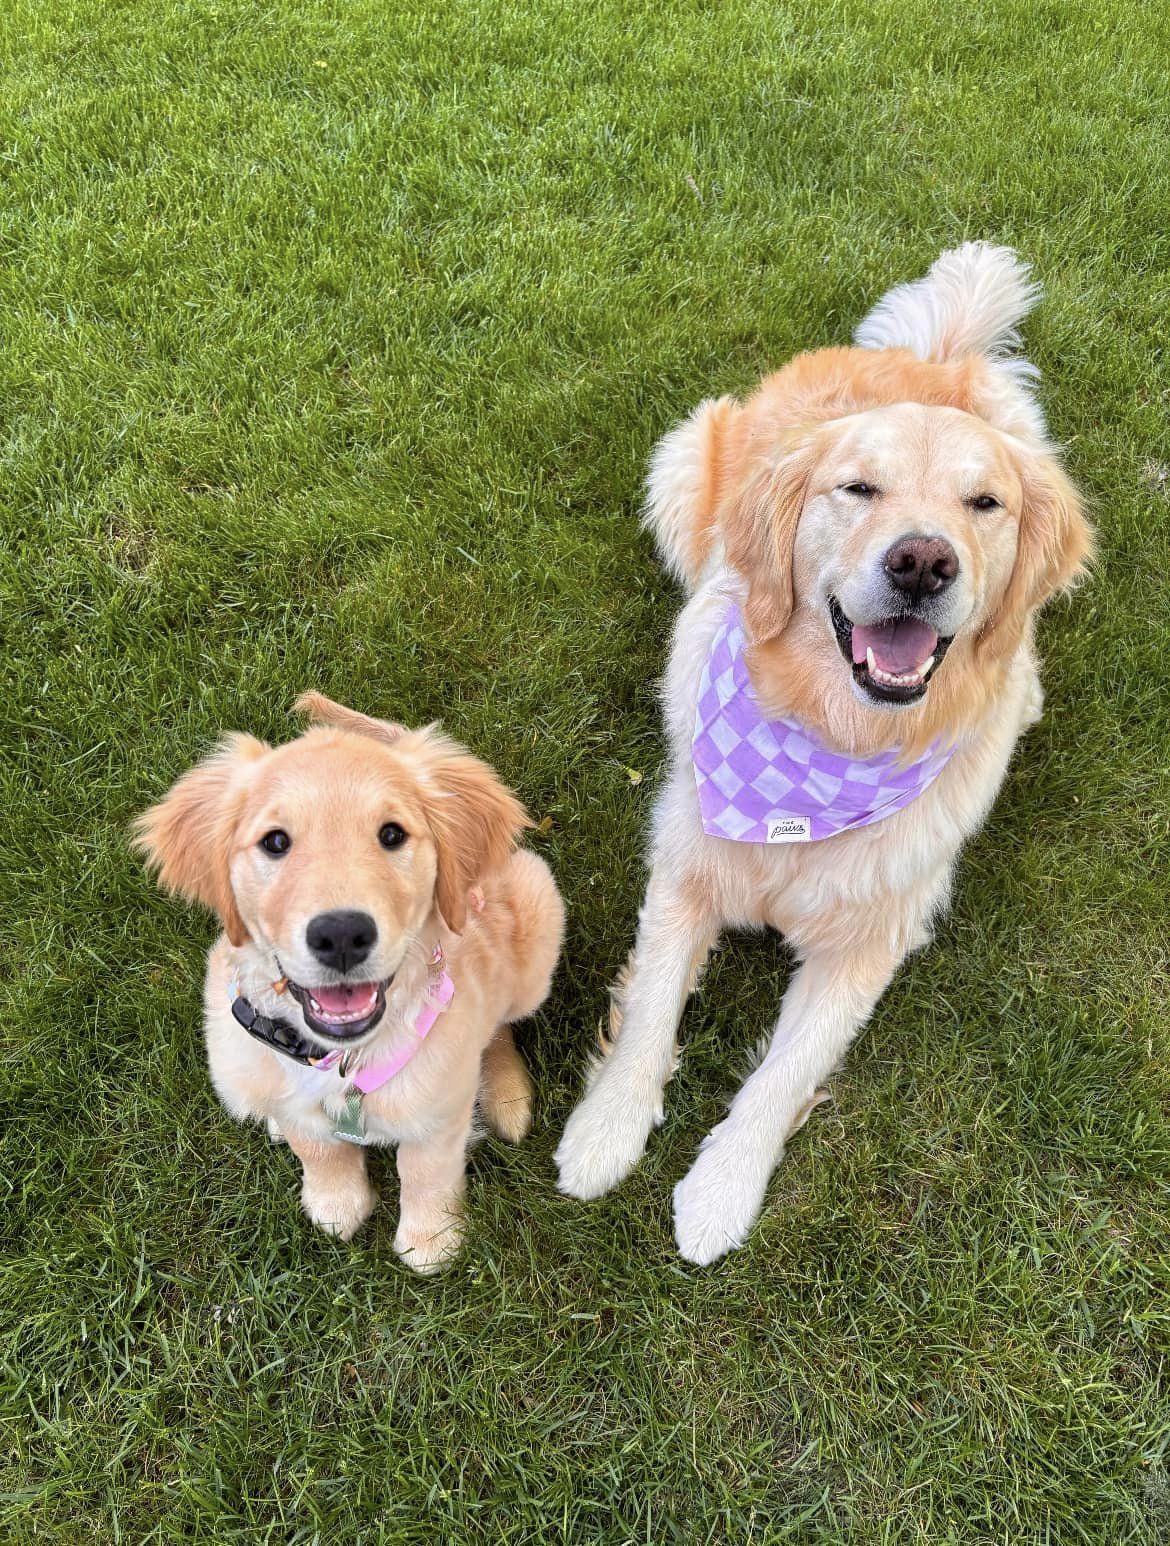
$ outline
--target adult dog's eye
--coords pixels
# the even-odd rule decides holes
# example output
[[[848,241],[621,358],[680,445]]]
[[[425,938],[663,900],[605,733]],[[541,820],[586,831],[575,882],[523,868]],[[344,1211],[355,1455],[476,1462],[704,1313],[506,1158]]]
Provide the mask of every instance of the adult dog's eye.
[[[862,498],[868,499],[877,495],[878,490],[875,486],[863,481],[855,481],[841,486],[841,491]]]
[[[991,494],[983,493],[968,500],[968,506],[974,510],[984,512],[1001,507],[1000,501]]]
[[[401,847],[407,839],[408,834],[400,825],[394,822],[388,822],[381,827],[378,835],[379,841],[384,848],[391,850]]]
[[[273,829],[262,836],[258,845],[269,855],[275,857],[282,857],[291,849],[291,839],[288,833],[282,829]]]

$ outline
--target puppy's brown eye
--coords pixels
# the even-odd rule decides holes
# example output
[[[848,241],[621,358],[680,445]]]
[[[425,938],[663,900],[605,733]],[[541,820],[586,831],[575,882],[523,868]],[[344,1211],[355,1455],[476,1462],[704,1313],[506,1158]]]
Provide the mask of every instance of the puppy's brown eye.
[[[856,481],[841,486],[842,491],[858,497],[868,499],[873,497],[879,492],[875,486],[863,481]]]
[[[265,834],[259,841],[259,846],[269,855],[275,857],[282,857],[291,849],[291,839],[288,833],[282,829],[273,829]]]
[[[408,834],[400,825],[394,822],[388,822],[381,827],[378,835],[379,841],[384,848],[391,850],[399,848],[407,839]]]
[[[969,507],[977,511],[985,512],[1000,507],[1000,501],[990,494],[985,493],[974,497],[968,501]]]

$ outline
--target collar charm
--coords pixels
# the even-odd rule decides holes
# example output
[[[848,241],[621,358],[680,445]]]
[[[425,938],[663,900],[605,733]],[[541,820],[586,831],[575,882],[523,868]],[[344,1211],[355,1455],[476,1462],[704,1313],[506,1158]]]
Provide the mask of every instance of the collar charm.
[[[335,1121],[333,1136],[340,1140],[362,1146],[366,1146],[376,1141],[366,1133],[364,1121],[363,1097],[357,1090],[351,1090],[347,1097],[345,1106]]]
[[[744,659],[747,640],[738,606],[733,603],[714,640],[701,679],[692,750],[703,830],[710,836],[746,843],[763,844],[817,841],[885,819],[909,805],[934,782],[953,756],[956,746],[935,744],[910,764],[900,763],[897,749],[868,756],[839,753],[828,748],[806,727],[791,719],[766,720],[756,698]]]

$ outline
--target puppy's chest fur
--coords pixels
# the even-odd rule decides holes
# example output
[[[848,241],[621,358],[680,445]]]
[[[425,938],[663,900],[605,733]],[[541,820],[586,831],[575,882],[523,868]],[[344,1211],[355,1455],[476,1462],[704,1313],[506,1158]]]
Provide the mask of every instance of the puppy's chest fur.
[[[426,1066],[427,1047],[422,1046],[413,1060],[381,1088],[360,1098],[364,1130],[371,1143],[388,1145],[422,1138],[434,1127],[437,1087],[434,1068]],[[351,1085],[336,1069],[323,1072],[289,1062],[288,1070],[281,1069],[287,1093],[280,1104],[301,1131],[319,1130],[323,1138],[332,1137],[346,1108]]]
[[[323,1070],[305,1066],[251,1039],[230,1013],[231,986],[239,968],[222,939],[210,953],[205,994],[205,1033],[213,1082],[224,1105],[237,1116],[262,1115],[281,1128],[290,1127],[322,1141],[332,1140],[352,1087],[336,1068]],[[459,1006],[452,1004],[404,1067],[380,1088],[362,1097],[363,1123],[370,1140],[378,1145],[418,1140],[433,1131],[446,1116],[454,1082],[450,1076],[452,1036],[458,1036]],[[403,995],[403,1003],[388,1006],[389,1027],[369,1055],[372,1062],[391,1055],[413,1039],[412,1023],[423,1003],[424,977],[415,991]],[[256,973],[246,973],[241,985],[265,1015],[289,1015],[288,1006],[263,983],[264,965],[260,962]]]

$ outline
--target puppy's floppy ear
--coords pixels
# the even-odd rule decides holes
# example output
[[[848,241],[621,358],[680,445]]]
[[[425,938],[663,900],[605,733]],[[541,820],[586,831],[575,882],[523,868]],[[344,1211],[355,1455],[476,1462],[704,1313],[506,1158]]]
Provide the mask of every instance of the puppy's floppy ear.
[[[436,846],[438,859],[436,901],[446,923],[457,934],[465,927],[469,891],[485,876],[500,868],[512,853],[522,830],[532,825],[522,805],[488,765],[433,728],[409,734],[397,744],[410,761],[418,781],[418,790]]]
[[[217,913],[232,945],[240,946],[250,937],[234,898],[229,874],[232,840],[239,811],[247,789],[246,768],[269,750],[264,743],[248,735],[232,735],[210,756],[179,779],[162,801],[141,815],[135,824],[133,843],[166,890],[205,905]]]
[[[794,432],[767,464],[756,469],[728,497],[718,515],[729,562],[749,584],[743,615],[754,644],[762,643],[784,631],[794,606],[793,561],[796,533],[815,459],[813,436]]]
[[[1008,656],[1019,646],[1034,612],[1057,592],[1068,588],[1082,575],[1095,554],[1094,532],[1084,515],[1081,500],[1071,481],[1050,456],[1029,456],[1020,459],[1019,469],[1023,487],[1023,500],[1014,569],[1000,605],[979,634],[979,649],[992,658]]]
[[[396,741],[406,732],[404,727],[396,723],[374,718],[348,708],[329,699],[317,691],[309,691],[300,695],[294,705],[294,712],[305,715],[315,723],[366,735],[390,744]]]

